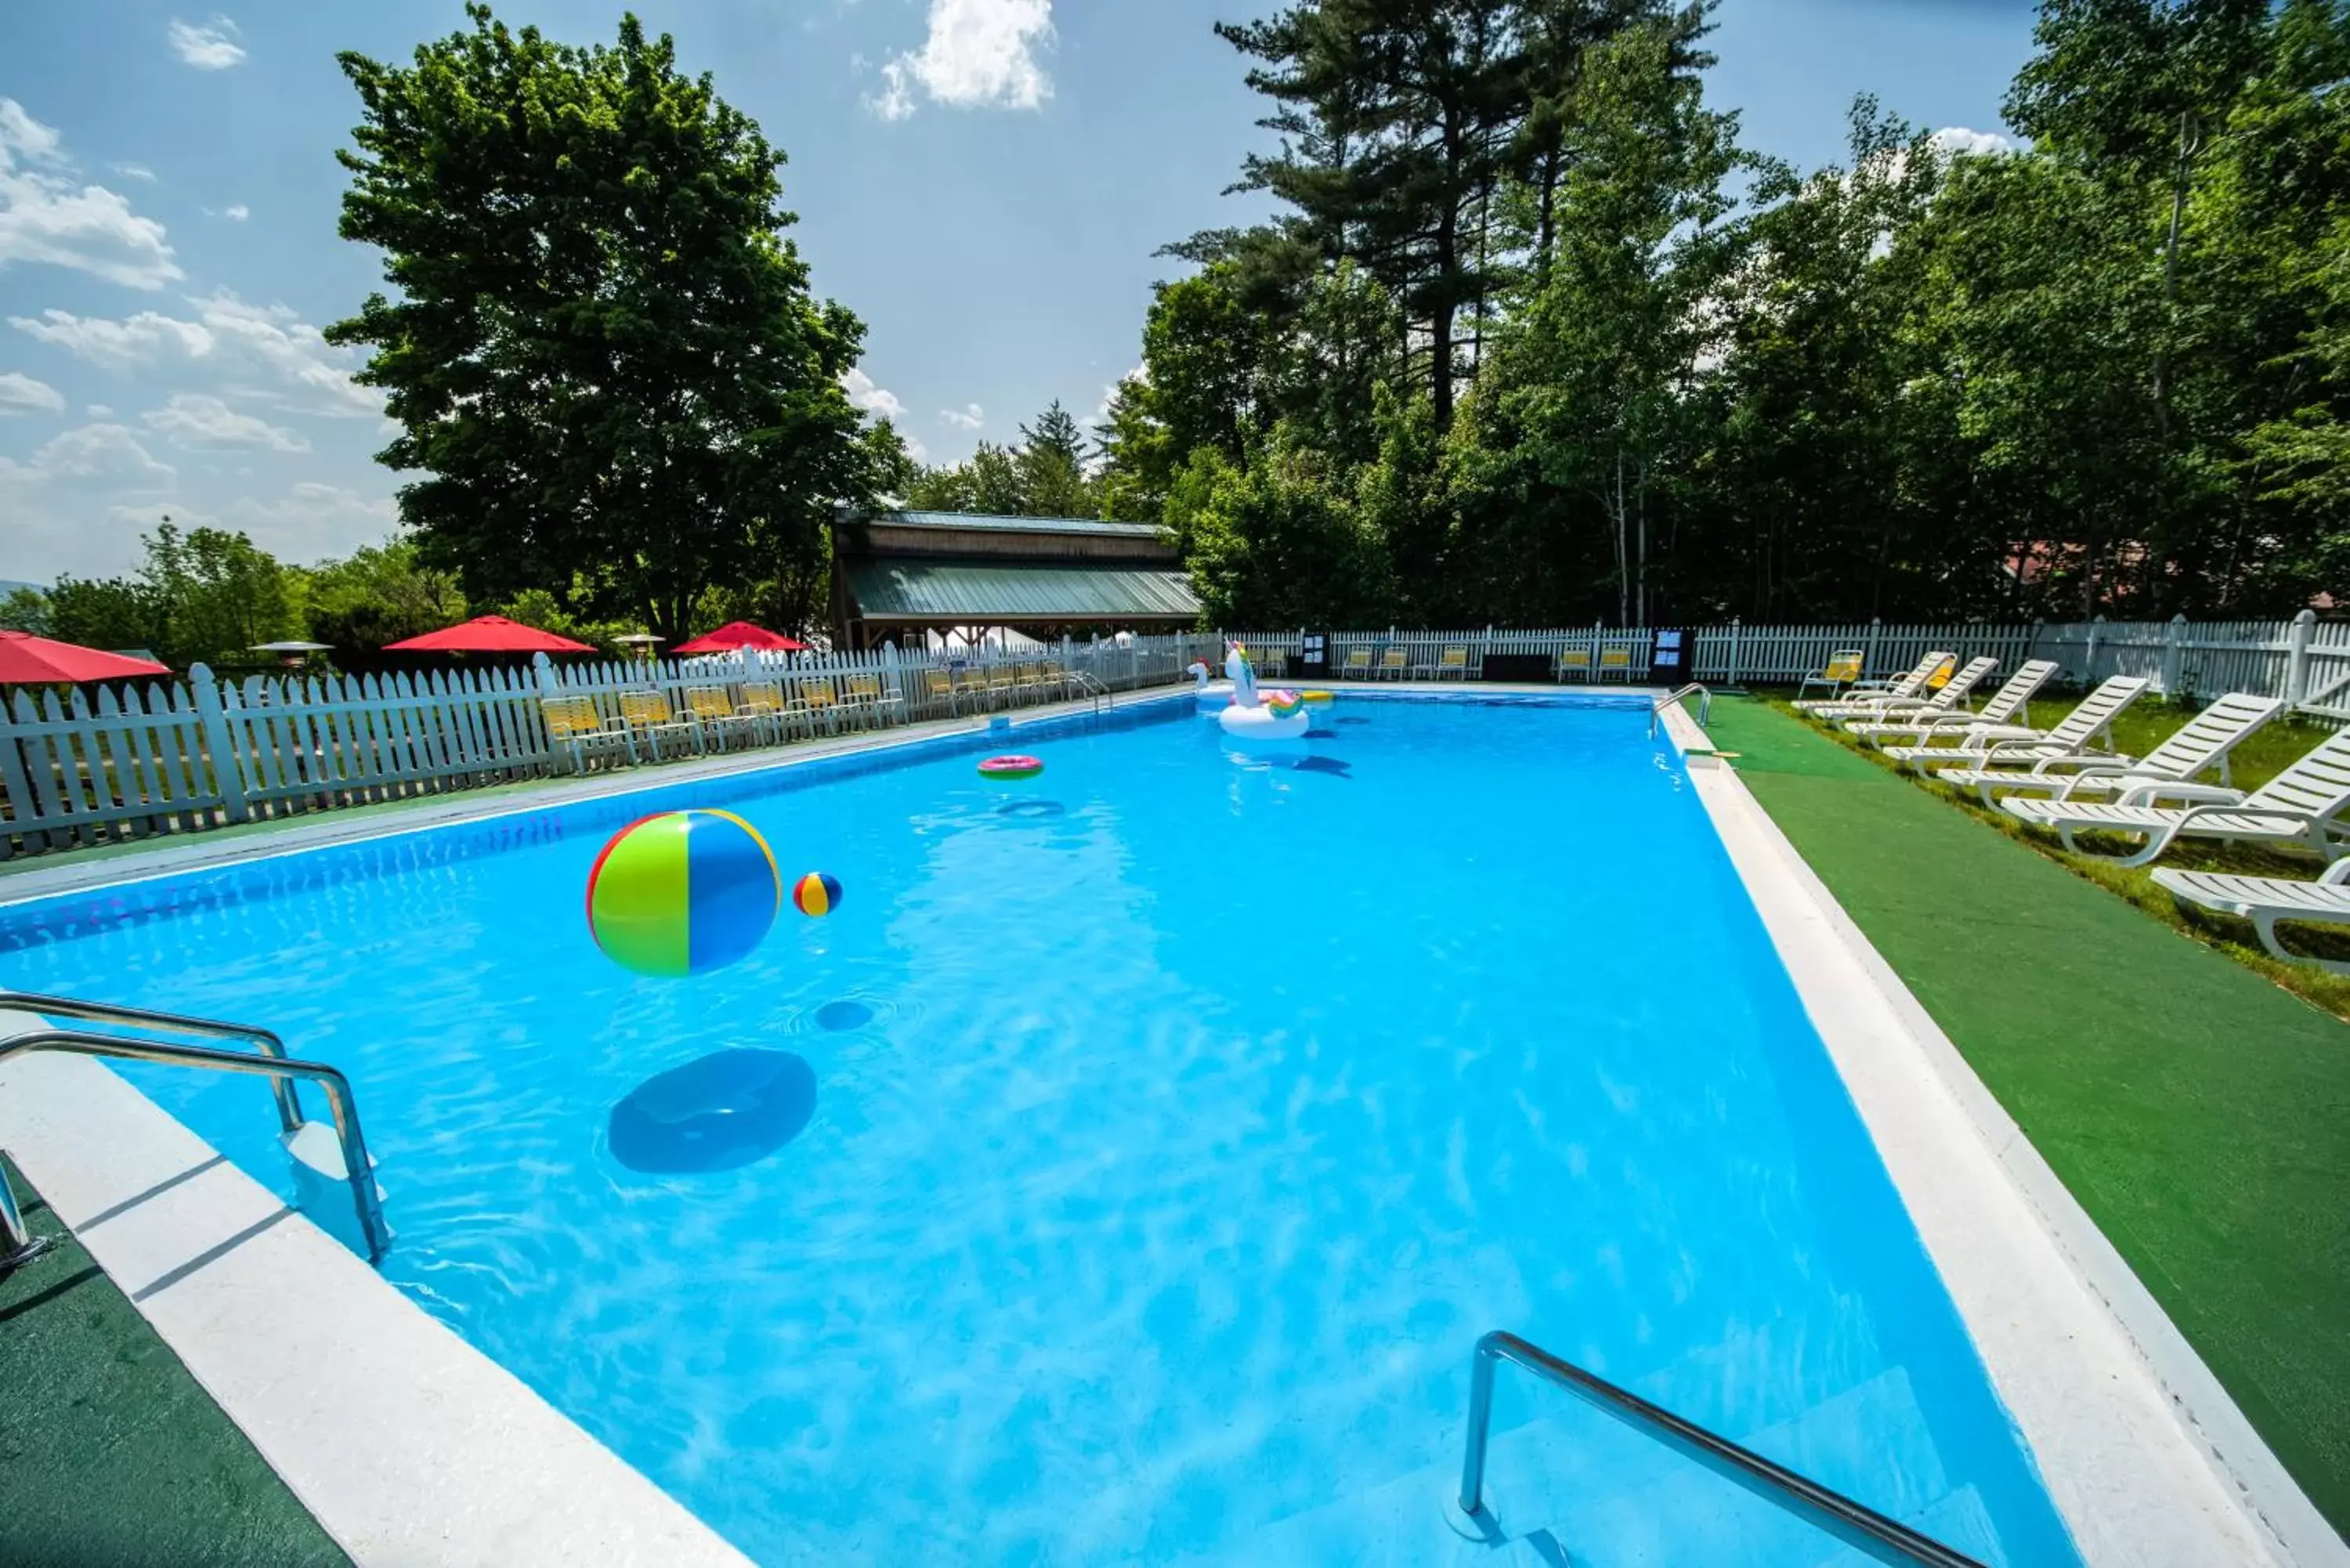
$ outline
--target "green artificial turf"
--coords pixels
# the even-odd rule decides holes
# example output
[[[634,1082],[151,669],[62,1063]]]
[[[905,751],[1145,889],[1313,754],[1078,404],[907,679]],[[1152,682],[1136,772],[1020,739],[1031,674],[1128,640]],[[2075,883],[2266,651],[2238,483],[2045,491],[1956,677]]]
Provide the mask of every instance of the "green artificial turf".
[[[2059,864],[1783,712],[1757,701],[1716,701],[1710,732],[1753,794],[1950,1037],[2160,1303],[2334,1526],[2350,1533],[2350,1027]]]
[[[79,1244],[68,1238],[38,1260],[0,1276],[0,1563],[61,1568],[270,1568],[348,1563],[347,1558]],[[35,1232],[56,1235],[63,1229],[12,1165],[7,1170]]]

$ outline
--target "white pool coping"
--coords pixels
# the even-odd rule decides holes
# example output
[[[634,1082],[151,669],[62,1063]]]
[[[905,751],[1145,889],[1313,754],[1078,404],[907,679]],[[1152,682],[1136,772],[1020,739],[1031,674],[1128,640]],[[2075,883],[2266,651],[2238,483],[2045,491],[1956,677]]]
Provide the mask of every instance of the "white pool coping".
[[[361,1568],[428,1563],[521,1568],[586,1562],[738,1565],[748,1561],[699,1519],[113,1073],[87,1059],[37,1054],[0,1064],[0,1144],[324,1527]],[[1673,708],[1663,721],[1990,1371],[2091,1568],[2230,1563],[2350,1568],[2349,1552],[2101,1234],[1685,713]],[[463,796],[359,820],[320,818],[238,838],[169,840],[152,851],[20,872],[0,880],[0,905],[797,763],[984,727],[964,721],[905,727],[830,744],[602,777],[484,801]],[[1387,683],[1367,692],[1424,694],[1460,687]],[[26,1015],[0,1012],[0,1036],[33,1025]],[[1170,700],[1163,689],[1124,696],[1118,705]],[[1079,703],[1035,711],[1027,719],[1084,711]],[[1556,695],[1556,687],[1474,689]]]
[[[1836,1067],[2003,1403],[2033,1451],[2045,1486],[2090,1568],[2205,1568],[2218,1563],[2350,1568],[2350,1552],[2172,1323],[1946,1036],[1694,724],[1668,725],[1678,743],[1694,734],[1688,775],[1744,883],[1814,1025]]]

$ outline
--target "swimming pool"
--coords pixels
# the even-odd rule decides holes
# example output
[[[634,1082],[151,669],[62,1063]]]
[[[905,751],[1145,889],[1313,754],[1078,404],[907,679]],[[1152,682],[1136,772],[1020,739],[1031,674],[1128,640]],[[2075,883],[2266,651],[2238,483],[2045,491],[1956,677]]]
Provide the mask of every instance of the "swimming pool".
[[[970,742],[544,811],[0,912],[0,981],[267,1023],[358,1084],[399,1240],[384,1274],[762,1561],[1425,1563],[1446,1549],[1472,1342],[1505,1326],[1995,1563],[2069,1563],[2074,1555],[1687,780],[1636,707],[1347,699],[1302,752],[1240,756],[1177,700],[1153,722],[1023,737],[1048,768],[1018,787],[983,783]],[[1490,1478],[1497,1518],[1543,1562],[1818,1563],[1833,1547],[1588,1415],[1504,1378]],[[723,804],[766,833],[787,875],[826,869],[847,889],[837,915],[785,922],[743,965],[692,981],[637,980],[595,951],[579,894],[603,838],[647,808]],[[262,1089],[143,1067],[128,1075],[256,1176],[291,1193]],[[662,1140],[712,1094],[759,1112],[755,1137]]]

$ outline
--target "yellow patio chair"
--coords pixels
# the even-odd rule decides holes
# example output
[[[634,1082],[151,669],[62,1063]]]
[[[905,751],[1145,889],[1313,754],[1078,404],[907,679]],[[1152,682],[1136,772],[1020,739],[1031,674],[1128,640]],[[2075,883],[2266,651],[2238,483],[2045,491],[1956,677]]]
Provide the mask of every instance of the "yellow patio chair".
[[[723,685],[689,688],[684,693],[690,720],[707,737],[714,737],[723,747],[737,739],[755,742],[759,725],[754,717],[738,711]]]
[[[1832,651],[1822,671],[1804,675],[1799,687],[1796,700],[1800,702],[1814,685],[1825,687],[1833,700],[1846,686],[1860,680],[1865,659],[1865,650],[1846,649]]]
[[[951,674],[944,670],[931,668],[923,670],[923,696],[926,703],[932,704],[942,702],[947,706],[951,716],[956,715],[958,692]]]
[[[830,679],[805,677],[798,682],[798,700],[808,717],[812,732],[814,724],[820,720],[829,732],[837,732],[842,707],[835,684]]]
[[[1381,676],[1391,674],[1399,680],[1409,672],[1409,649],[1402,645],[1393,645],[1383,650],[1378,664],[1376,673]]]
[[[1288,655],[1284,649],[1270,648],[1260,650],[1250,649],[1250,657],[1260,677],[1269,680],[1280,679],[1285,671]]]
[[[1357,647],[1348,649],[1338,671],[1339,679],[1368,678],[1371,672],[1372,652],[1368,648]]]
[[[1605,647],[1600,650],[1598,663],[1598,678],[1605,680],[1612,672],[1628,682],[1631,665],[1631,651],[1627,647]]]
[[[1014,670],[1010,665],[993,665],[985,671],[986,688],[991,700],[1001,699],[1007,702],[1017,701],[1018,691]]]
[[[1057,660],[1047,659],[1042,662],[1040,669],[1045,692],[1050,696],[1063,697],[1077,695],[1073,678]]]
[[[848,700],[872,712],[878,722],[887,722],[892,713],[902,720],[906,704],[902,698],[885,690],[878,675],[851,676],[848,680]]]
[[[1594,674],[1593,651],[1587,645],[1565,648],[1558,654],[1557,679],[1562,685],[1571,677],[1587,680],[1592,680]]]
[[[788,740],[795,715],[801,711],[785,694],[782,684],[777,681],[744,681],[741,687],[742,700],[736,710],[737,714],[752,721],[759,730],[779,741]]]
[[[660,758],[665,739],[672,739],[684,746],[698,748],[699,738],[694,724],[677,716],[666,694],[659,691],[622,692],[619,698],[622,722],[632,735],[642,734],[651,744],[656,761]]]
[[[633,741],[626,730],[608,728],[591,700],[586,697],[542,698],[540,704],[551,747],[568,753],[574,772],[584,773],[591,757],[624,753],[631,763],[637,760]]]

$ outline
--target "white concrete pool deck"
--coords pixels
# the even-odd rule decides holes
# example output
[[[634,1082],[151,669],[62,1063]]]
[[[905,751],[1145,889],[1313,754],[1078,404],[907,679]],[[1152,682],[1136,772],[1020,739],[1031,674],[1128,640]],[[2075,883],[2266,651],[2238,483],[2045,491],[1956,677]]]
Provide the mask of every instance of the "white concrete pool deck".
[[[35,1054],[0,1064],[0,1143],[335,1540],[360,1564],[741,1563],[746,1560],[686,1510],[112,1073],[86,1059]],[[2054,1500],[2091,1568],[2273,1563],[2290,1568],[2350,1568],[2350,1551],[2323,1521],[2176,1330],[1960,1056],[1686,716],[1672,709],[1666,722],[1703,801]],[[44,864],[0,877],[0,905],[805,762],[983,727],[968,719],[474,797],[450,795],[396,811],[300,819],[265,833],[168,840],[149,851]],[[1460,694],[1460,686],[1402,682],[1368,689],[1373,694]],[[1477,692],[1556,695],[1558,688],[1478,686]],[[1118,706],[1174,699],[1164,690],[1120,697]],[[1034,710],[1015,721],[1086,711],[1081,703]],[[0,1013],[0,1036],[31,1025],[26,1015]]]

